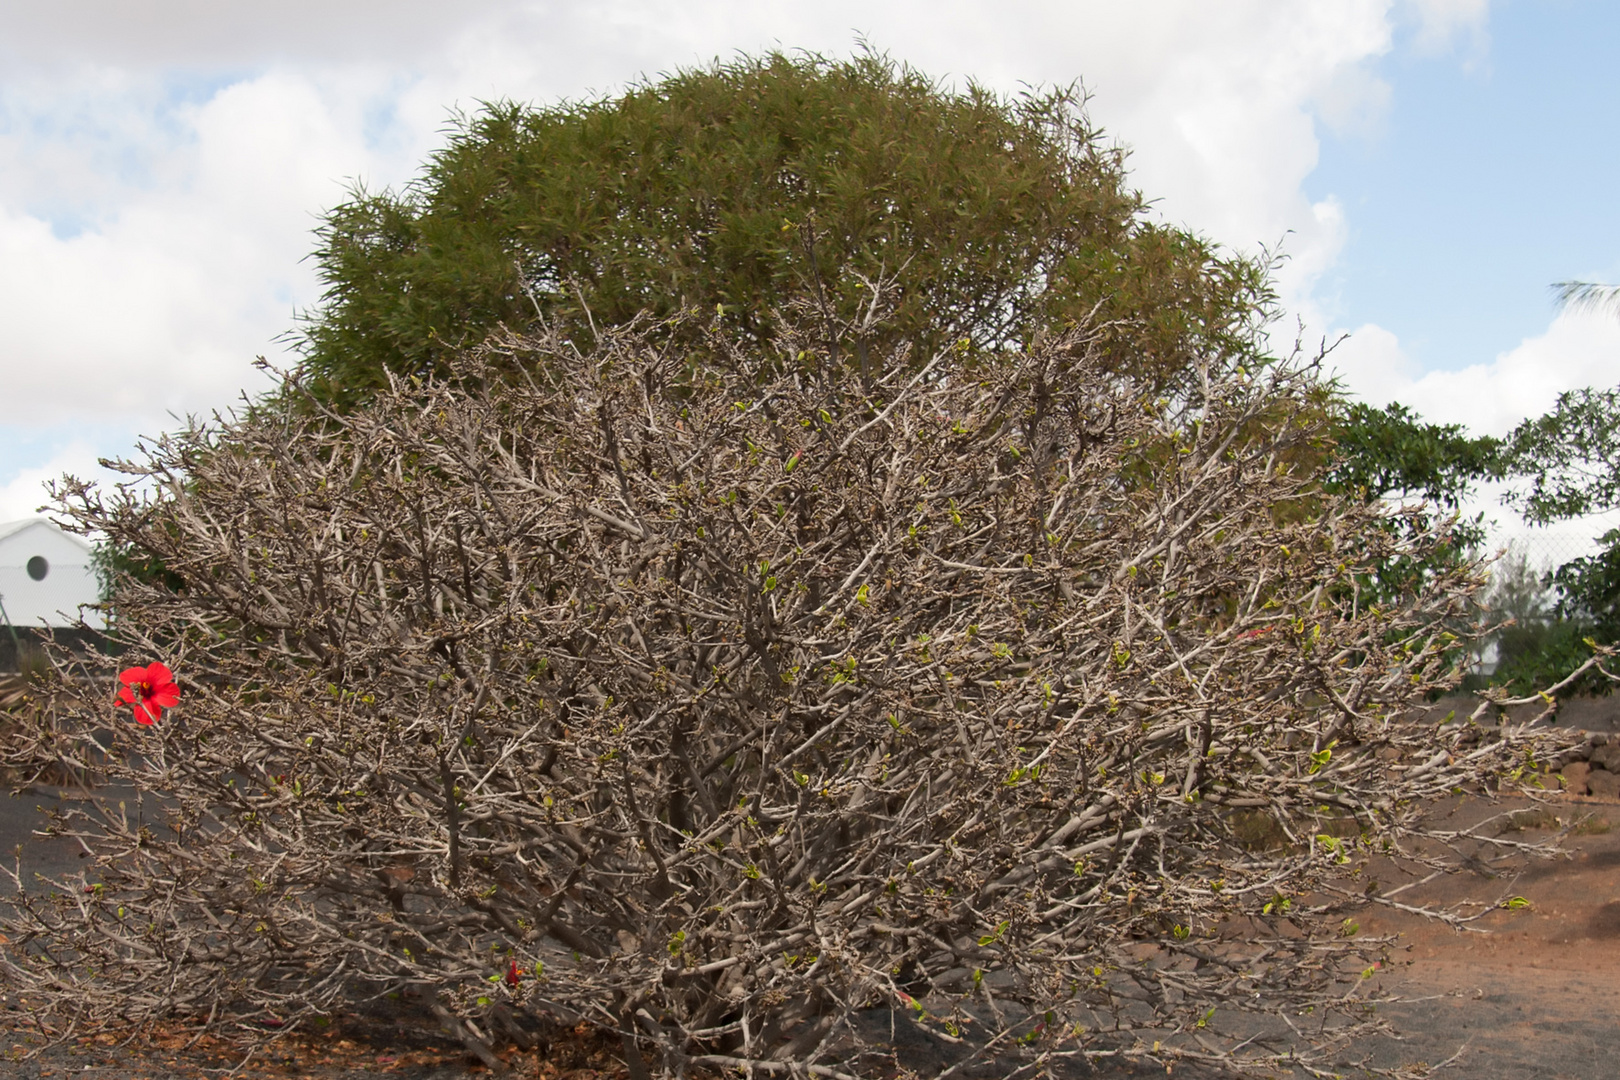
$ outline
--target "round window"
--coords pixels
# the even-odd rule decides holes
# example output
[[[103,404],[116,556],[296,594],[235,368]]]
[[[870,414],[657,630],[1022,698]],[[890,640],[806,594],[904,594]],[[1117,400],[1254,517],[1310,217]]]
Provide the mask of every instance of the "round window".
[[[41,581],[46,577],[49,571],[48,561],[42,556],[35,555],[26,562],[26,570],[30,578],[36,581]]]

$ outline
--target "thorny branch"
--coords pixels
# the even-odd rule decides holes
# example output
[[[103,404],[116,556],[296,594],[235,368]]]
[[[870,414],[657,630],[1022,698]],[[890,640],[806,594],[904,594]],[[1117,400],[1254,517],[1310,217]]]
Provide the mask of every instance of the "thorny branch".
[[[64,505],[80,527],[157,558],[185,587],[126,579],[114,600],[120,636],[181,674],[185,703],[154,730],[115,722],[100,694],[65,681],[19,756],[56,758],[138,792],[57,823],[93,856],[83,878],[50,898],[19,897],[3,972],[53,1013],[92,1023],[174,1013],[286,1024],[361,996],[421,987],[484,1051],[511,1017],[581,1019],[619,1030],[671,1076],[697,1066],[841,1077],[867,1072],[884,1052],[862,1010],[901,1007],[951,1043],[1034,1065],[1074,1057],[1201,1061],[1235,1068],[1324,1061],[1367,1023],[1365,972],[1383,944],[1344,936],[1345,914],[1368,899],[1343,884],[1373,854],[1448,866],[1417,824],[1423,801],[1525,764],[1522,737],[1471,747],[1420,719],[1423,695],[1454,680],[1474,567],[1438,572],[1396,603],[1369,604],[1364,593],[1384,560],[1419,557],[1438,534],[1388,528],[1381,509],[1321,496],[1310,479],[1326,445],[1311,366],[1210,363],[1185,400],[1152,400],[1098,364],[1083,333],[1020,355],[950,354],[861,383],[825,381],[793,356],[825,348],[819,327],[777,354],[660,355],[633,330],[605,331],[591,353],[550,336],[500,339],[467,356],[451,385],[400,382],[353,416],[260,414],[196,425],[155,444],[122,490],[70,489]],[[1259,1022],[1312,1010],[1310,1029]],[[91,736],[114,723],[109,751]]]

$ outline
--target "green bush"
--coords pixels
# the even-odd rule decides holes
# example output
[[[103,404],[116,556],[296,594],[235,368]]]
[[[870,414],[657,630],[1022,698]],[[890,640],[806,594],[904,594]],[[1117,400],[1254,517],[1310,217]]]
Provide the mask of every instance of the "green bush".
[[[869,377],[876,359],[917,365],[961,338],[980,351],[1026,345],[1039,335],[1083,324],[1099,328],[1099,346],[1109,366],[1174,382],[1198,356],[1248,350],[1271,295],[1262,265],[1219,253],[1195,235],[1147,222],[1143,198],[1125,184],[1124,154],[1089,123],[1077,93],[1059,90],[1005,99],[979,87],[952,93],[910,69],[870,54],[846,61],[774,54],[671,75],[615,98],[539,108],[499,102],[460,122],[419,179],[400,192],[360,192],[327,215],[316,256],[327,294],[301,331],[310,386],[321,397],[349,406],[387,384],[387,374],[444,375],[448,360],[496,329],[547,325],[588,343],[591,325],[615,326],[644,313],[660,319],[692,309],[720,313],[730,336],[767,347],[779,311],[809,302],[824,320],[850,320],[869,309],[872,282],[889,281],[881,339],[816,354]]]

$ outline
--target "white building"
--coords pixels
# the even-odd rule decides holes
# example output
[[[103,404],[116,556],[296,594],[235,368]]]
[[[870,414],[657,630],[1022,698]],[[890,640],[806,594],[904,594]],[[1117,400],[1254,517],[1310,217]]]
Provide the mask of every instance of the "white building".
[[[68,627],[76,625],[81,605],[96,604],[99,599],[99,585],[91,561],[92,548],[85,540],[65,532],[42,518],[0,523],[0,603],[5,609],[0,622],[19,627]],[[105,626],[98,612],[84,611],[85,623],[95,630]]]

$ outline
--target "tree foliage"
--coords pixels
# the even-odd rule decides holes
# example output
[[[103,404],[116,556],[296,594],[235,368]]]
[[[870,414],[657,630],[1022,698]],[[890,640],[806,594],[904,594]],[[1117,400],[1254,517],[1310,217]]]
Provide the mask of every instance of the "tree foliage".
[[[1517,474],[1528,479],[1531,485],[1517,496],[1526,520],[1538,525],[1620,508],[1620,389],[1585,388],[1561,393],[1553,409],[1542,416],[1525,421],[1510,434],[1507,447]]]
[[[448,359],[501,326],[519,329],[543,322],[586,342],[592,325],[619,325],[644,312],[658,319],[689,309],[720,313],[733,337],[764,344],[778,312],[797,301],[813,301],[825,318],[850,319],[867,304],[869,282],[892,281],[882,355],[903,339],[920,359],[962,338],[981,351],[1026,344],[1039,334],[1081,324],[1103,327],[1098,346],[1112,367],[1172,380],[1200,354],[1248,350],[1270,295],[1262,265],[1223,255],[1192,234],[1146,222],[1143,199],[1125,183],[1124,154],[1092,127],[1074,90],[1031,93],[1010,101],[977,86],[952,93],[912,70],[870,53],[847,61],[774,54],[675,74],[615,98],[538,108],[498,102],[459,122],[419,179],[401,192],[357,193],[327,216],[316,256],[327,294],[302,331],[311,388],[345,406],[386,385],[388,374],[443,374]],[[832,357],[865,372],[866,356]]]
[[[947,349],[923,361],[883,354],[866,389],[834,376],[819,312],[761,345],[723,319],[701,349],[674,351],[666,329],[604,331],[587,352],[558,332],[500,338],[451,364],[446,381],[395,379],[350,413],[261,412],[171,435],[126,469],[145,486],[68,493],[77,524],[161,560],[187,587],[124,576],[115,597],[126,641],[169,664],[185,685],[184,704],[153,729],[115,720],[100,688],[64,681],[13,751],[105,772],[138,794],[70,809],[57,827],[93,856],[54,898],[18,897],[3,969],[39,1012],[83,1025],[181,1012],[227,1022],[287,1024],[358,998],[420,988],[475,1049],[557,1019],[608,1026],[670,1076],[716,1066],[885,1076],[892,1009],[985,1059],[1196,1061],[1274,1071],[1284,1061],[1322,1062],[1369,1024],[1381,943],[1356,937],[1351,915],[1382,896],[1347,877],[1380,857],[1380,876],[1445,867],[1454,835],[1424,831],[1423,801],[1525,763],[1521,739],[1466,746],[1467,728],[1423,722],[1422,695],[1455,680],[1447,632],[1475,583],[1470,566],[1432,574],[1396,604],[1370,604],[1357,590],[1369,561],[1421,554],[1436,536],[1380,527],[1385,510],[1357,498],[1321,498],[1313,472],[1287,463],[1325,433],[1309,369],[1208,360],[1183,398],[1165,398],[1114,372],[1106,337],[1074,334],[1016,354]],[[870,320],[838,331],[843,349],[885,336]]]
[[[1620,389],[1581,389],[1562,393],[1552,411],[1524,422],[1510,434],[1506,447],[1514,472],[1529,483],[1513,495],[1526,520],[1538,525],[1620,509]],[[1570,659],[1591,656],[1590,639],[1610,643],[1620,640],[1620,530],[1610,530],[1596,540],[1600,550],[1558,566],[1545,580],[1557,592],[1557,624],[1548,628],[1545,646],[1527,651],[1508,674],[1522,687],[1531,680],[1569,667]],[[1609,682],[1593,678],[1572,690],[1609,692]]]
[[[1338,455],[1325,477],[1329,490],[1360,492],[1370,499],[1392,495],[1421,497],[1442,510],[1458,508],[1478,481],[1507,479],[1522,485],[1509,496],[1529,523],[1541,525],[1620,508],[1620,390],[1586,389],[1565,392],[1546,415],[1525,420],[1504,439],[1470,436],[1462,425],[1429,425],[1404,405],[1392,404],[1381,410],[1357,402],[1347,406],[1333,433]],[[1492,681],[1524,695],[1558,680],[1593,655],[1588,638],[1612,642],[1620,637],[1620,530],[1601,536],[1599,553],[1572,560],[1543,577],[1518,564],[1500,568],[1509,592],[1555,590],[1559,602],[1549,611],[1523,612],[1523,597],[1492,609],[1516,622],[1495,635],[1501,659]],[[1436,557],[1466,560],[1485,538],[1478,520],[1459,522],[1452,547],[1437,549]],[[1568,686],[1567,693],[1608,691],[1610,683],[1598,672]],[[1387,568],[1384,577],[1402,578],[1400,568]]]
[[[1441,541],[1421,547],[1420,554],[1401,553],[1374,566],[1362,584],[1367,594],[1392,603],[1431,576],[1451,572],[1476,560],[1485,533],[1480,518],[1459,518],[1457,512],[1478,481],[1500,475],[1502,464],[1499,440],[1469,436],[1462,425],[1429,425],[1406,406],[1394,402],[1381,410],[1360,402],[1338,402],[1331,408],[1333,453],[1321,470],[1323,490],[1372,503],[1387,499],[1422,500],[1427,504],[1385,519],[1381,527],[1423,533],[1435,530]]]
[[[1446,509],[1457,510],[1478,481],[1499,478],[1503,468],[1501,440],[1468,435],[1463,425],[1429,425],[1405,405],[1393,402],[1381,410],[1361,402],[1347,403],[1332,435],[1339,453],[1325,480],[1331,489],[1378,500],[1391,495],[1419,497]]]

